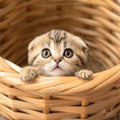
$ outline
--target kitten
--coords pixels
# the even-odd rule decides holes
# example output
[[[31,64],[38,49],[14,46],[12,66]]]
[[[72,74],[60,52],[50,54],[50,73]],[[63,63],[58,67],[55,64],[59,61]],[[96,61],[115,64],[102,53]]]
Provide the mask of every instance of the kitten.
[[[28,48],[29,52],[28,53],[28,60],[29,66],[24,67],[21,71],[20,74],[20,78],[25,81],[29,81],[33,79],[38,75],[51,76],[73,76],[75,75],[82,79],[91,79],[93,75],[92,71],[86,70],[81,70],[83,65],[85,64],[87,60],[87,56],[88,48],[86,44],[78,37],[72,34],[62,30],[51,30],[51,31],[35,38],[29,45]]]

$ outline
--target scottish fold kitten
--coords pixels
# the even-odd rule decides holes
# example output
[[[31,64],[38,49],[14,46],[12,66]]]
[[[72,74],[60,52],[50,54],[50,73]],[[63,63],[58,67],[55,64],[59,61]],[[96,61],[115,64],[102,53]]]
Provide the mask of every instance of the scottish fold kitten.
[[[28,60],[29,66],[24,67],[21,71],[20,74],[20,78],[25,81],[29,81],[33,79],[38,75],[49,76],[73,76],[75,75],[82,79],[91,79],[93,75],[92,71],[82,69],[87,60],[87,56],[88,48],[86,44],[78,37],[74,35],[63,30],[51,30],[51,31],[35,38],[29,45],[28,48]]]

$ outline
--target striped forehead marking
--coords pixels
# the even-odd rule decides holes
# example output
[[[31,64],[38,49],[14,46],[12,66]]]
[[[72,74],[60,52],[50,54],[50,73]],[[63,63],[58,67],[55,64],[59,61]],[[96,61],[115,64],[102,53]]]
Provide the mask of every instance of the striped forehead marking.
[[[49,38],[53,40],[54,42],[58,44],[59,42],[60,44],[62,40],[66,39],[67,36],[66,35],[65,31],[59,30],[52,30],[49,34]]]

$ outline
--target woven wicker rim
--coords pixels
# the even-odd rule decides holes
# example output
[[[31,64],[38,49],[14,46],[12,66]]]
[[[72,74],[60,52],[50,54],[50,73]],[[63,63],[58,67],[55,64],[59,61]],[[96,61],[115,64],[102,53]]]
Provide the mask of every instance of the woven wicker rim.
[[[0,58],[0,63],[3,63],[1,67],[1,71],[6,71],[6,73],[0,73],[0,74],[2,77],[7,76],[6,78],[7,82],[8,85],[12,85],[16,87],[28,91],[26,90],[34,91],[38,90],[38,93],[43,94],[60,94],[64,95],[69,94],[74,94],[78,93],[85,94],[91,94],[95,92],[100,90],[102,88],[103,90],[108,88],[112,86],[114,84],[119,81],[120,75],[120,65],[117,65],[117,66],[102,72],[96,73],[94,75],[94,79],[90,81],[88,81],[80,80],[79,78],[75,77],[43,77],[41,76],[36,78],[33,82],[29,83],[25,83],[19,79],[19,72],[21,69],[20,67],[7,60],[5,60],[2,58]],[[2,82],[6,84],[6,81],[5,81],[1,79],[1,83]]]

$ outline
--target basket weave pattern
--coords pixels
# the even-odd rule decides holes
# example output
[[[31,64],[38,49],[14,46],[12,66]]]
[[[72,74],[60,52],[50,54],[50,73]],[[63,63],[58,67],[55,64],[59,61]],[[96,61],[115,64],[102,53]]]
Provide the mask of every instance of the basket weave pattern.
[[[71,1],[63,0],[27,0],[23,1],[19,0],[14,1],[6,0],[0,0],[0,57],[0,79],[0,113],[6,117],[11,120],[103,120],[107,120],[112,117],[117,116],[120,112],[120,11],[119,0],[117,3],[113,0],[69,0]],[[19,78],[19,72],[21,68],[15,64],[22,66],[26,61],[27,47],[28,43],[35,37],[54,28],[66,30],[80,36],[87,43],[90,48],[90,55],[95,59],[99,59],[103,61],[103,65],[108,68],[107,70],[100,72],[94,74],[94,79],[91,81],[85,81],[81,80],[76,77],[48,77],[40,76],[36,78],[33,82],[27,83],[22,82]],[[4,58],[8,60],[2,59]]]

